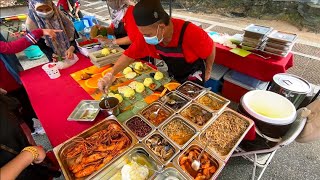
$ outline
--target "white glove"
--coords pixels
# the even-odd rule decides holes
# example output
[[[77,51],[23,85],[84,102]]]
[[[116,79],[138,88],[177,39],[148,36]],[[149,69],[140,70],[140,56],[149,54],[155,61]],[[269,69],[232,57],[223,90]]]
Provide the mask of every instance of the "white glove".
[[[99,79],[98,83],[98,87],[101,92],[105,94],[109,93],[108,92],[108,88],[111,86],[115,79],[114,75],[111,73],[107,73],[103,78]]]

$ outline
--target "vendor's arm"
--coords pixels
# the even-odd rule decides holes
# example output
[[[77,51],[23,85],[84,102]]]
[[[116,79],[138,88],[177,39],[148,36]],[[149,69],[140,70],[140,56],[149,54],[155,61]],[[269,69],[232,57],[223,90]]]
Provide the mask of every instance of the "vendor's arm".
[[[39,155],[35,160],[32,152],[28,151],[23,151],[13,159],[2,167],[0,169],[0,179],[13,180],[17,178],[20,173],[32,163],[41,163],[44,159],[46,155],[44,150],[43,149],[43,148],[36,146],[31,146],[36,149]]]
[[[127,35],[126,37],[115,39],[113,43],[117,45],[130,45],[132,43],[129,37]]]
[[[48,35],[50,37],[54,39],[56,37],[56,33],[59,32],[63,31],[62,30],[40,29],[36,29],[38,30],[34,30],[26,35],[24,37],[14,41],[8,42],[0,41],[0,53],[7,54],[14,54],[22,51],[31,45],[36,44],[39,39],[44,35]]]
[[[215,47],[215,45],[213,41],[208,34],[204,30],[197,26],[191,23],[187,26],[187,28],[184,36],[183,45],[183,46],[187,46],[191,48],[194,54],[195,53],[198,57],[199,58],[204,59],[206,64],[205,76],[205,80],[209,80],[212,69],[212,66],[214,62],[216,52]],[[183,52],[186,53],[190,53],[188,52]]]
[[[210,56],[207,57],[205,62],[206,62],[205,78],[205,81],[209,80],[211,75],[212,68],[215,58],[216,52],[216,48],[214,43],[213,45],[213,49],[210,55]]]

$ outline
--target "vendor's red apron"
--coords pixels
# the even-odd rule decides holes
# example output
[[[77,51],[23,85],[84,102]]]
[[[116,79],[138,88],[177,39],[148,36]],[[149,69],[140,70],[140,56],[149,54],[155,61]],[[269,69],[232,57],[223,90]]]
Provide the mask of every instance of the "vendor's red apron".
[[[185,31],[187,27],[190,22],[185,22],[182,28],[179,39],[178,43],[178,47],[165,47],[158,45],[156,45],[157,52],[160,56],[166,63],[168,66],[168,70],[169,76],[173,76],[174,79],[181,83],[182,83],[188,80],[192,80],[198,84],[202,85],[204,84],[205,74],[205,65],[204,60],[200,58],[198,59],[193,63],[189,63],[187,62],[183,53],[182,46]],[[191,79],[188,77],[198,71],[201,71],[202,73],[201,77],[203,81]]]

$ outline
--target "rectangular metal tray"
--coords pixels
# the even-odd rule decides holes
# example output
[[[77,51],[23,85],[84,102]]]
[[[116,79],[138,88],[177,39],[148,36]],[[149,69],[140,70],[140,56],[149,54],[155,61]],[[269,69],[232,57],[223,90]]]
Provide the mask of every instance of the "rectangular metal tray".
[[[204,106],[211,110],[213,112],[217,114],[221,114],[224,109],[230,104],[230,100],[227,99],[217,94],[210,91],[205,93],[204,93],[196,99],[197,103],[198,103]],[[204,96],[207,96],[205,95],[211,96],[209,97],[213,98],[219,102],[220,102],[224,105],[218,110],[214,110],[207,106],[201,103],[200,103],[200,99]]]
[[[216,119],[217,115],[217,114],[212,113],[212,111],[208,108],[198,103],[193,101],[194,102],[189,103],[183,110],[179,112],[179,115],[195,128],[198,132],[202,131],[202,130],[210,124],[211,124],[214,119]],[[193,106],[193,105],[197,106],[203,109],[209,113],[211,114],[211,118],[202,126],[199,125],[193,122],[187,118],[182,115],[183,112],[191,106]]]
[[[100,110],[99,103],[101,101],[89,100],[82,100],[75,108],[72,113],[71,113],[67,119],[69,121],[94,121]],[[92,117],[90,118],[81,118],[86,114],[84,113],[88,112],[92,114]]]
[[[250,24],[250,25],[245,28],[244,31],[256,34],[265,35],[269,34],[273,29],[272,27],[261,26],[261,25]]]
[[[198,133],[197,129],[188,123],[183,117],[179,115],[176,115],[172,117],[162,125],[159,129],[160,133],[161,133],[181,150],[185,148],[191,141],[193,141],[198,134]],[[180,145],[170,138],[164,131],[165,127],[172,121],[175,119],[180,119],[182,123],[191,129],[194,133],[194,135],[186,142],[182,145]]]
[[[268,34],[268,38],[274,41],[285,43],[291,43],[295,42],[297,38],[297,34],[290,33],[281,31],[273,31],[269,36]]]
[[[88,137],[96,132],[97,132],[104,129],[111,123],[115,123],[119,125],[124,131],[131,141],[131,145],[122,153],[124,153],[129,150],[138,142],[136,138],[123,126],[119,123],[118,122],[115,116],[109,116],[108,118],[86,130],[75,136],[55,147],[53,150],[54,153],[60,166],[65,178],[68,180],[71,180],[76,179],[73,174],[72,174],[68,168],[67,162],[66,161],[64,157],[63,159],[63,151],[65,151],[66,150],[68,146],[72,145],[74,142],[72,141],[76,138],[84,138]],[[98,174],[105,168],[103,168],[93,173],[89,176],[82,179],[92,179],[92,177]],[[106,167],[113,163],[113,162],[122,155],[118,155],[118,156],[114,158],[107,164],[103,167]]]
[[[159,127],[169,119],[170,119],[170,117],[174,115],[174,111],[173,111],[167,107],[165,106],[163,106],[163,109],[168,112],[170,113],[170,114],[167,119],[166,119],[158,125],[156,125],[151,122],[145,117],[144,118],[143,113],[151,107],[153,106],[157,106],[157,109],[160,108],[161,104],[160,102],[155,102],[151,104],[142,110],[139,115],[140,115],[148,122],[152,124],[153,124],[153,127],[154,125],[156,129]]]
[[[173,163],[169,163],[163,170],[162,172],[154,177],[154,180],[166,180],[166,178],[170,176],[171,177],[175,177],[179,179],[180,180],[187,180],[187,177],[184,176],[182,172],[175,167]]]
[[[248,122],[249,124],[247,128],[234,145],[234,146],[229,152],[227,155],[220,155],[214,148],[210,148],[210,143],[209,146],[206,148],[221,159],[222,161],[227,162],[228,160],[231,156],[234,151],[241,142],[251,128],[254,124],[254,122],[250,119],[228,108],[226,108],[224,112],[229,112],[233,114],[234,114],[244,120]],[[207,126],[196,138],[196,139],[200,144],[204,145],[201,140],[201,137],[210,126]],[[218,118],[214,121],[217,122],[219,118],[220,117],[216,117]],[[212,122],[211,126],[213,124]]]
[[[152,123],[151,123],[142,116],[140,115],[136,115],[132,117],[125,121],[123,124],[134,136],[135,134],[135,137],[140,141],[138,142],[142,142],[146,137],[149,137],[147,136],[155,131],[155,125],[154,127]],[[127,122],[128,122],[133,118],[135,117],[137,117],[141,118],[141,120],[151,127],[152,130],[144,137],[142,138],[138,136],[128,127]]]
[[[153,155],[143,144],[139,143],[140,144],[135,145],[131,150],[124,154],[117,160],[98,174],[92,178],[95,179],[110,179],[120,171],[124,165],[130,162],[130,156],[136,153],[140,153],[144,155],[150,159],[150,165],[151,163],[153,167],[152,168],[156,170],[160,171],[164,168],[163,167],[160,161],[158,161],[157,157],[156,159]],[[148,179],[153,179],[157,174],[156,172],[152,172],[154,173],[150,175]],[[150,174],[150,170],[149,168],[149,172]]]
[[[165,98],[168,98],[172,100],[172,99],[176,101],[182,101],[186,101],[185,105],[181,106],[182,107],[178,109],[174,109],[172,106],[174,105],[170,105],[168,102],[164,105],[172,110],[177,113],[179,112],[191,102],[191,99],[188,97],[177,91],[174,91],[170,92],[165,96],[159,100],[162,104],[163,103]],[[178,103],[180,102],[176,102]]]
[[[182,155],[190,148],[196,147],[200,147],[200,149],[203,149],[204,147],[202,144],[195,140],[194,140],[173,160],[173,163],[178,170],[183,173],[184,176],[188,178],[186,179],[194,179],[193,177],[189,175],[189,173],[184,171],[179,164],[179,160]],[[218,167],[216,171],[212,176],[210,179],[211,180],[213,180],[217,178],[217,177],[221,172],[225,165],[225,163],[219,159],[216,155],[211,152],[207,150],[204,151],[209,154],[211,157],[211,159]]]
[[[151,152],[152,152],[153,156],[157,158],[164,166],[170,163],[174,157],[178,154],[179,154],[180,151],[178,147],[169,140],[158,131],[155,131],[147,137],[143,142],[143,143],[147,149]],[[174,149],[175,151],[174,155],[169,159],[166,161],[164,161],[157,156],[153,151],[153,150],[150,149],[146,143],[146,142],[149,138],[153,136],[154,135],[158,135],[165,139]]]
[[[200,92],[197,96],[193,97],[191,97],[186,94],[185,95],[182,91],[181,93],[181,89],[180,91],[181,87],[185,86],[187,84],[191,84],[193,86],[197,87],[201,89],[204,89],[204,87],[199,85],[195,83],[190,81],[187,81],[185,82],[177,88],[177,91],[187,97],[194,100],[195,99],[199,96],[202,95],[200,94],[204,92]]]

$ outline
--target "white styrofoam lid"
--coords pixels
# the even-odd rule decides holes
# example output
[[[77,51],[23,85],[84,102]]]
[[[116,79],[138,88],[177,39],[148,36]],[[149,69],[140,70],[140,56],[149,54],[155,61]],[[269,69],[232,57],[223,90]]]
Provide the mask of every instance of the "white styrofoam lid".
[[[274,82],[278,84],[280,86],[288,90],[301,93],[309,93],[311,89],[310,85],[308,82],[301,78],[290,74],[282,73],[280,74],[276,74],[273,78]]]

